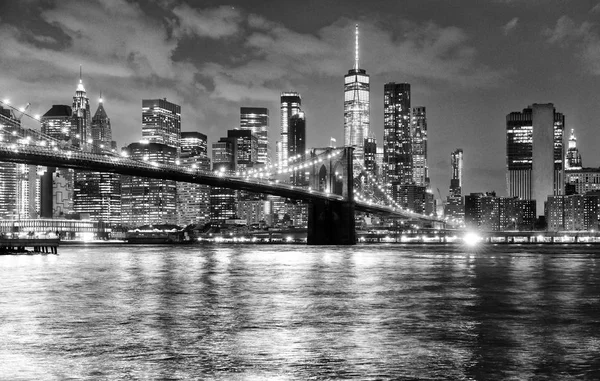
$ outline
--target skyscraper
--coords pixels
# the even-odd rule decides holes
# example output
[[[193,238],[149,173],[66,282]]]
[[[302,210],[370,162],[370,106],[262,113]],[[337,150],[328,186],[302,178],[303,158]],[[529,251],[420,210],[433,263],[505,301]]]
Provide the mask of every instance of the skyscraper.
[[[121,179],[120,175],[108,172],[98,172],[78,170],[74,174],[73,201],[73,206],[74,212],[88,215],[92,220],[105,222],[114,225],[121,223]],[[92,144],[91,151],[98,153],[116,147],[116,143],[112,141],[112,134],[110,120],[104,108],[102,97],[100,97],[99,104],[91,123],[91,134]]]
[[[427,127],[426,108],[422,106],[412,108],[412,152],[413,174],[413,181],[416,185],[423,186],[429,186],[429,179],[427,157]]]
[[[462,196],[462,184],[463,162],[463,150],[459,148],[451,153],[451,172],[450,191],[450,195],[457,196]]]
[[[172,180],[155,179],[131,176],[122,176],[121,192],[122,196],[122,216],[123,224],[132,227],[150,224],[173,224],[177,223],[176,206],[176,182]],[[128,156],[135,160],[165,164],[174,165],[177,158],[177,148],[163,144],[143,142],[139,143],[132,143],[124,150]]]
[[[306,121],[304,112],[300,111],[300,112],[292,116],[290,120],[289,137],[289,157],[300,157],[299,162],[304,161],[306,148]],[[305,169],[300,168],[293,171],[290,179],[292,184],[298,186],[304,186],[308,184]]]
[[[267,108],[255,107],[240,107],[240,128],[243,130],[249,130],[258,137],[258,153],[257,164],[262,165],[271,165],[270,148],[268,139],[269,117],[269,112]]]
[[[181,131],[181,106],[167,101],[167,98],[161,99],[142,99],[142,139],[152,143],[158,143],[173,147],[179,150],[180,137]]]
[[[563,135],[565,120],[564,115],[555,111],[553,104],[534,104],[520,112],[512,112],[506,116],[507,136],[507,177],[508,193],[510,197],[518,197],[522,199],[536,201],[536,212],[539,216],[544,214],[544,203],[549,195],[563,195],[563,159]]]
[[[16,218],[17,204],[17,164],[6,162],[0,162],[0,219]],[[0,142],[6,143],[13,140],[13,131],[17,131],[20,127],[20,122],[13,115],[10,109],[4,108],[0,106]]]
[[[395,182],[401,184],[409,184],[413,182],[413,155],[410,126],[411,121],[410,116],[411,107],[410,98],[410,84],[389,82],[384,85],[384,166],[386,166],[386,183],[390,184]]]
[[[191,224],[207,224],[210,220],[210,214],[209,210],[210,202],[210,187],[206,185],[181,182],[177,182],[177,225],[184,226]],[[210,171],[210,160],[207,155],[207,139],[206,135],[196,131],[190,132],[182,132],[180,142],[180,153],[179,162],[182,167],[197,169],[203,171]]]
[[[355,54],[354,67],[344,77],[344,145],[355,147],[354,158],[357,162],[355,165],[360,165],[364,164],[364,140],[369,136],[370,118],[370,78],[366,71],[359,66],[359,54],[358,25],[355,26]]]
[[[571,129],[571,134],[568,143],[568,148],[567,153],[565,159],[565,170],[578,170],[582,169],[582,158],[580,153],[577,147],[577,140],[574,134],[574,129]]]
[[[91,121],[91,136],[93,144],[92,151],[98,151],[116,149],[116,143],[112,139],[112,132],[110,119],[104,109],[102,96],[100,95],[98,107]]]
[[[444,209],[444,215],[449,219],[449,222],[456,225],[462,223],[464,218],[465,207],[462,195],[462,184],[463,162],[463,149],[457,149],[451,153],[451,176],[449,192]]]
[[[72,109],[73,115],[73,120],[71,138],[74,146],[84,149],[90,141],[91,137],[91,114],[89,100],[87,96],[86,91],[83,85],[81,67],[80,68],[80,77],[73,101]]]
[[[290,121],[293,116],[300,112],[301,100],[300,94],[296,92],[281,92],[281,135],[280,140],[278,143],[278,163],[283,167],[287,167],[288,162],[287,161],[290,156],[289,151],[289,131]]]

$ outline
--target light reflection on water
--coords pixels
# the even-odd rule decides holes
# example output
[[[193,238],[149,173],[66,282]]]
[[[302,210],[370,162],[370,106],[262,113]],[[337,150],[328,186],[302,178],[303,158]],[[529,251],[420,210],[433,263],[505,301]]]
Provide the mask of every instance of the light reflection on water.
[[[460,247],[383,245],[347,247],[271,246],[252,245],[208,246],[144,246],[60,247],[60,256],[0,256],[0,379],[61,379],[68,378],[107,379],[138,378],[161,379],[201,378],[216,379],[400,379],[600,379],[600,271],[595,246],[491,246],[472,252]]]

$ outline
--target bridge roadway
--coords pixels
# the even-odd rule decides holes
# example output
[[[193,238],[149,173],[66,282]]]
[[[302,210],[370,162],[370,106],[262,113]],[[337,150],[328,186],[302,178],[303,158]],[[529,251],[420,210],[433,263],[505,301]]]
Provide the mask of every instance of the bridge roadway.
[[[59,167],[119,174],[200,184],[258,193],[262,193],[309,202],[315,200],[344,201],[343,197],[339,195],[312,190],[308,190],[288,184],[275,182],[267,179],[234,177],[227,174],[220,174],[189,168],[183,169],[179,166],[134,160],[114,154],[97,154],[67,149],[61,149],[56,146],[45,146],[0,142],[0,162],[8,162],[51,167]],[[440,222],[436,218],[390,207],[359,201],[354,201],[356,211],[416,220]]]

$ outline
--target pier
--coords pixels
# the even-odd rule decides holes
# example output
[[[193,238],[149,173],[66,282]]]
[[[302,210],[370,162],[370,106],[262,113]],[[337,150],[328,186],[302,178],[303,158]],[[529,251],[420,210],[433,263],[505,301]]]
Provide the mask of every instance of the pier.
[[[38,254],[36,253],[45,254],[58,254],[57,250],[60,240],[57,238],[0,238],[0,254],[14,254],[25,253]]]

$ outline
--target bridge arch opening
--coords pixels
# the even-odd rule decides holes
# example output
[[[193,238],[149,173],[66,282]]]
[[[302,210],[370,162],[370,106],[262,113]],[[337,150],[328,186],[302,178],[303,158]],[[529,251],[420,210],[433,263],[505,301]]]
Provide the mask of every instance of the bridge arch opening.
[[[344,173],[342,164],[338,162],[335,166],[334,169],[332,176],[333,176],[332,187],[331,193],[339,195],[343,195],[343,186],[344,182],[343,181]]]
[[[321,165],[321,166],[318,172],[318,191],[325,192],[327,191],[328,182],[327,179],[327,169],[325,165]]]

